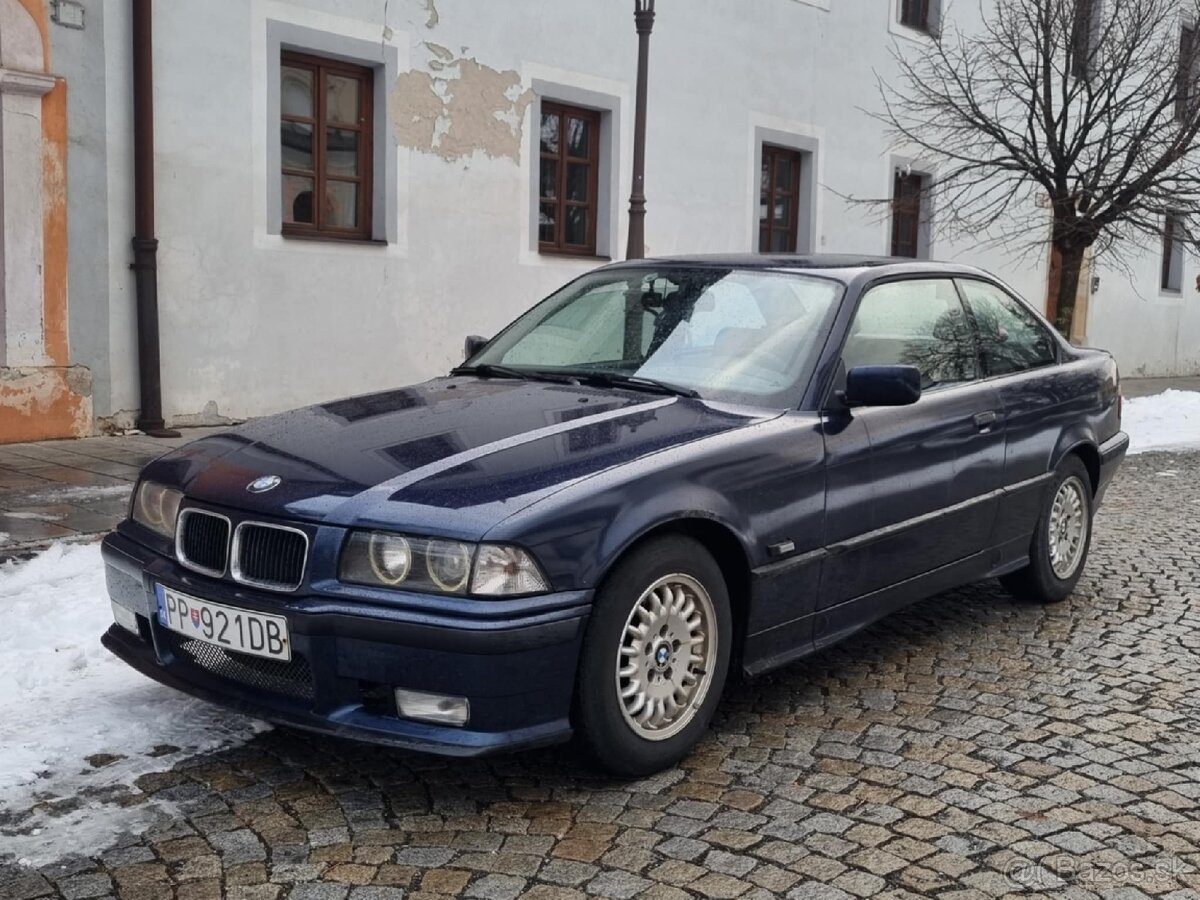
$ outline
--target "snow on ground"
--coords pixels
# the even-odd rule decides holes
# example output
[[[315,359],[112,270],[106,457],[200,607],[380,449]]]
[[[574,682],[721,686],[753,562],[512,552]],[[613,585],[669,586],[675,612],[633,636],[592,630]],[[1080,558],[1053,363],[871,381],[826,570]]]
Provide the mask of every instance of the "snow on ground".
[[[1200,450],[1200,392],[1169,389],[1161,394],[1125,400],[1123,410],[1122,427],[1130,436],[1130,454],[1161,450]]]
[[[82,545],[56,544],[28,562],[0,566],[0,860],[9,853],[30,864],[42,864],[74,853],[91,854],[103,849],[122,832],[147,827],[164,808],[138,804],[123,808],[114,801],[137,791],[132,782],[145,773],[165,770],[194,754],[242,742],[267,726],[155,684],[117,659],[101,646],[98,638],[113,623],[98,543]]]

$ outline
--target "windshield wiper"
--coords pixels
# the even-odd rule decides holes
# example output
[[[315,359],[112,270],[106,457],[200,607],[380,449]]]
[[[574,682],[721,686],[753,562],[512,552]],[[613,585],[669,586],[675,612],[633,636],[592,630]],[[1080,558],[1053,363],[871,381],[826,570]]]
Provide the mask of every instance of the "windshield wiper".
[[[464,375],[471,375],[487,378],[508,378],[522,380],[536,380],[567,384],[572,382],[572,376],[559,375],[539,370],[531,370],[519,369],[502,365],[485,363],[476,365],[455,367],[449,374],[453,376]]]
[[[699,392],[693,389],[642,376],[610,371],[588,370],[571,373],[584,382],[592,381],[606,385],[672,395],[689,398],[700,398]]]

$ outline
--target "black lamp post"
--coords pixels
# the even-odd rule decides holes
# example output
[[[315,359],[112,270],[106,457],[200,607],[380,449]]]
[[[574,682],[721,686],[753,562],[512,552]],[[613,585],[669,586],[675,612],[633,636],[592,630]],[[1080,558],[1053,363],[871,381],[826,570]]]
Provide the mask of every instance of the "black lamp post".
[[[644,221],[646,200],[644,190],[649,44],[655,17],[654,6],[655,0],[634,0],[636,29],[639,39],[639,49],[635,120],[632,192],[630,202],[630,216],[627,251],[627,259],[642,259],[645,255]]]

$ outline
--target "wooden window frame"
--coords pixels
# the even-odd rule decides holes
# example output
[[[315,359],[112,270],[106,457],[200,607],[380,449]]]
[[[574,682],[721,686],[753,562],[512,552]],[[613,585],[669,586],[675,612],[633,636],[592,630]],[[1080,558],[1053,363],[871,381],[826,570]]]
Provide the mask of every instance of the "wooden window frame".
[[[760,207],[764,196],[767,202],[766,217],[760,213],[758,247],[760,253],[798,253],[800,190],[803,176],[804,152],[793,148],[764,143],[762,147],[762,164],[760,168]],[[789,158],[793,164],[794,176],[790,188],[780,190],[776,176],[776,164],[780,158]],[[777,223],[774,218],[775,203],[780,199],[789,199],[791,211],[787,223]],[[773,249],[775,233],[786,233],[788,249],[781,251]],[[765,195],[761,185],[761,167],[766,167],[768,176]]]
[[[1181,122],[1186,121],[1191,103],[1191,83],[1195,67],[1194,56],[1196,51],[1197,29],[1195,24],[1185,23],[1180,28],[1179,56],[1175,81],[1175,99],[1174,116],[1176,121]]]
[[[930,11],[930,0],[899,0],[899,21],[901,25],[927,33],[931,32],[929,17]]]
[[[1087,79],[1090,73],[1090,67],[1096,11],[1096,0],[1074,0],[1071,41],[1071,75],[1078,79]]]
[[[599,228],[599,196],[601,111],[548,100],[542,100],[538,124],[538,162],[537,181],[538,249],[540,253],[554,255],[597,257],[597,240]],[[569,118],[585,120],[589,125],[589,137],[588,158],[570,156],[567,138],[567,123]],[[586,201],[567,200],[567,168],[573,163],[589,165],[588,197]],[[565,242],[566,211],[570,206],[587,210],[587,234],[585,244],[569,244]],[[541,118],[549,114],[559,115],[558,153],[542,151],[540,132]],[[554,199],[545,199],[541,192],[541,169],[543,162],[556,162],[558,172]],[[541,240],[540,217],[542,205],[553,205],[555,209],[555,241]]]
[[[281,51],[280,73],[284,67],[305,69],[313,73],[313,117],[287,115],[280,108],[280,122],[312,125],[313,131],[313,169],[309,171],[284,166],[281,159],[281,176],[291,175],[314,179],[313,223],[288,222],[288,211],[283,208],[281,233],[288,237],[351,241],[373,241],[373,191],[374,71],[370,68],[324,57],[290,51]],[[331,74],[355,78],[359,83],[359,121],[354,124],[326,121],[326,77]],[[351,183],[358,186],[358,224],[352,228],[324,225],[322,206],[316,199],[325,196],[327,185],[331,182]],[[331,175],[326,171],[327,133],[330,128],[357,131],[359,138],[357,176]]]
[[[900,172],[895,172],[891,208],[891,256],[899,258],[920,259],[920,236],[925,176],[915,172],[906,175]],[[902,243],[901,230],[898,226],[901,217],[912,217],[911,242]],[[906,192],[906,185],[916,184],[916,193]],[[911,247],[911,252],[904,252]]]
[[[1164,218],[1164,223],[1162,237],[1162,259],[1160,276],[1160,290],[1169,293],[1182,293],[1183,243],[1179,239],[1177,232],[1179,228],[1177,215],[1168,213]],[[1172,275],[1177,254],[1179,258],[1179,284],[1172,284]]]

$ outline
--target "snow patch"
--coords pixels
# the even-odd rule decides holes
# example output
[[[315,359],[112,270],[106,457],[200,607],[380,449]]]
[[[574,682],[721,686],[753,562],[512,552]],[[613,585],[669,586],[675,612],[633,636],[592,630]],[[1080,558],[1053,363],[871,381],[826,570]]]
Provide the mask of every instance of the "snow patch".
[[[73,854],[95,855],[124,832],[144,830],[169,807],[158,802],[125,804],[139,793],[133,782],[144,774],[166,770],[191,755],[243,742],[268,726],[151,682],[101,647],[98,637],[113,624],[99,544],[57,544],[27,562],[0,565],[0,863],[9,854],[27,864],[39,865]]]
[[[1160,394],[1126,400],[1123,408],[1122,427],[1130,436],[1129,454],[1163,450],[1200,450],[1200,392],[1170,389]]]

